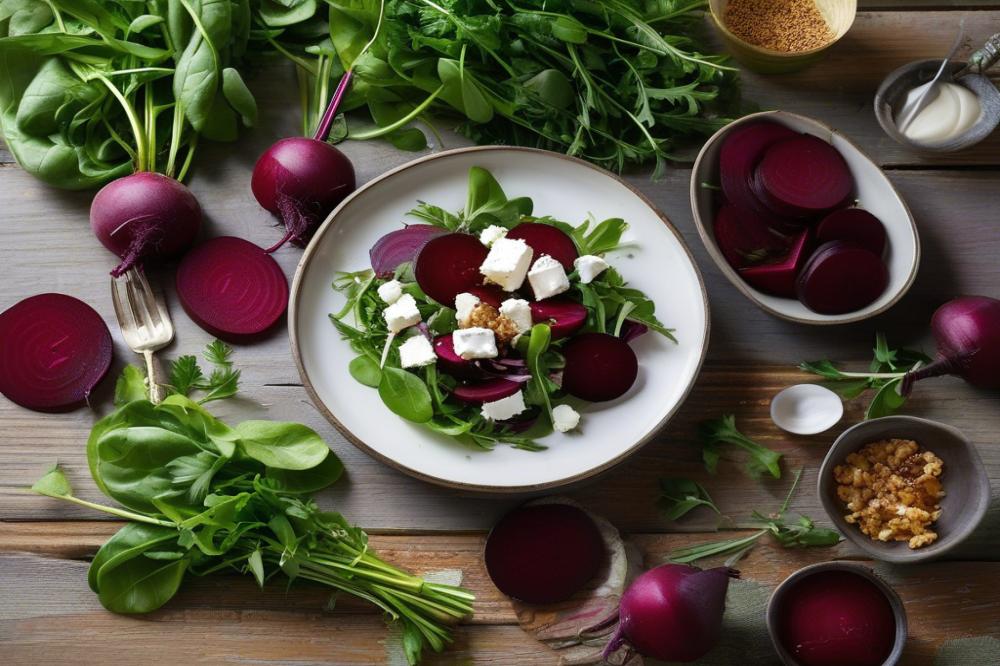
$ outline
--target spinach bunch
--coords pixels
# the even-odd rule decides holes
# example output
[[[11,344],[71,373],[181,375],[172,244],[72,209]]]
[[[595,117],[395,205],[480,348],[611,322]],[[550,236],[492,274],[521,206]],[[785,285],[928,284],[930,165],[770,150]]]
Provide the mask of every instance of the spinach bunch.
[[[89,569],[88,582],[104,607],[117,613],[145,613],[159,608],[176,594],[186,575],[202,576],[225,570],[251,574],[261,586],[275,576],[325,585],[370,601],[402,624],[404,648],[411,663],[416,663],[424,646],[440,651],[450,639],[449,625],[471,613],[472,594],[460,588],[427,582],[383,562],[368,546],[366,534],[336,513],[321,510],[309,495],[335,482],[344,471],[341,462],[314,431],[301,424],[259,420],[246,421],[231,428],[186,394],[189,389],[203,392],[202,403],[236,371],[219,363],[207,379],[174,392],[158,405],[135,395],[144,382],[140,370],[131,366],[118,384],[119,408],[94,426],[86,447],[91,475],[102,492],[124,508],[96,504],[75,497],[66,477],[57,466],[33,486],[34,492],[80,504],[131,521],[100,548]],[[190,361],[175,362],[172,376],[193,375]]]
[[[701,54],[698,36],[704,0],[498,0],[328,0],[327,4],[304,0],[286,0],[280,15],[260,16],[261,23],[270,28],[268,45],[296,62],[308,90],[329,89],[328,77],[336,77],[353,64],[354,83],[343,108],[364,109],[377,129],[359,131],[342,126],[334,138],[371,138],[388,134],[397,147],[419,149],[426,144],[421,131],[407,125],[417,117],[429,125],[430,115],[458,117],[458,129],[477,142],[535,146],[578,156],[619,172],[628,165],[654,162],[661,172],[680,141],[711,133],[726,123],[736,100],[735,70],[725,65],[722,56]],[[374,35],[383,15],[374,46],[358,58],[364,44]],[[326,35],[318,31],[325,22],[330,28]]]
[[[188,172],[199,136],[220,141],[236,140],[240,124],[251,126],[256,120],[256,103],[235,66],[243,61],[249,40],[251,17],[250,0],[151,0],[147,2],[116,2],[105,0],[0,0],[0,131],[11,152],[25,171],[52,185],[69,189],[89,189],[135,171],[160,171],[181,181]]]

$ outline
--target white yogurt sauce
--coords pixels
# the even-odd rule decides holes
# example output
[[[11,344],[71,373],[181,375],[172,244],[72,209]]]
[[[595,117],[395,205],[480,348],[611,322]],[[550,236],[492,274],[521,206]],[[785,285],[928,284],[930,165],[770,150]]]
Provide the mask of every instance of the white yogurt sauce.
[[[917,115],[902,134],[914,142],[930,144],[941,143],[964,133],[978,121],[982,112],[981,104],[975,93],[961,85],[953,83],[940,83],[938,96]],[[910,90],[904,103],[901,107],[920,96],[930,84],[927,83]]]

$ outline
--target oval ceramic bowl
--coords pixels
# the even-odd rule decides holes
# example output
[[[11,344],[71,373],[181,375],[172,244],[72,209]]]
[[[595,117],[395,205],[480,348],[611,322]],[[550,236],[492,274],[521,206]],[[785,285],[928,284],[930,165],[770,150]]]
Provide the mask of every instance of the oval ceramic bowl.
[[[815,564],[799,569],[783,581],[773,592],[768,602],[766,613],[766,623],[772,643],[784,666],[800,666],[800,662],[785,648],[778,635],[778,612],[790,589],[797,583],[811,575],[827,571],[846,571],[859,575],[875,584],[885,594],[894,615],[896,635],[891,653],[881,666],[893,666],[899,662],[906,642],[908,630],[905,606],[895,590],[884,581],[870,568],[859,564],[835,561]]]
[[[795,71],[807,67],[820,59],[823,52],[842,38],[854,23],[857,10],[857,0],[816,0],[816,4],[834,34],[834,38],[822,46],[810,50],[791,53],[765,48],[749,43],[732,33],[727,27],[723,18],[729,0],[710,0],[709,4],[710,12],[719,31],[735,57],[749,68],[762,73],[783,73]]]
[[[351,442],[378,459],[416,477],[445,486],[494,493],[513,493],[543,490],[586,479],[618,463],[634,452],[671,418],[688,393],[700,369],[707,346],[709,323],[706,295],[700,274],[679,233],[644,197],[612,174],[582,161],[546,151],[501,147],[478,147],[448,151],[413,161],[366,184],[342,203],[322,225],[302,257],[293,282],[289,307],[289,329],[293,354],[305,386],[321,411]],[[581,222],[591,213],[598,219],[622,216],[630,225],[623,240],[629,247],[609,254],[608,259],[632,285],[646,292],[655,301],[658,317],[676,330],[678,345],[656,334],[646,334],[633,342],[640,366],[638,381],[626,395],[616,401],[585,405],[579,432],[550,435],[541,441],[550,448],[537,453],[500,445],[492,451],[474,450],[394,415],[385,407],[375,390],[358,384],[348,373],[348,364],[355,355],[333,329],[327,315],[340,309],[344,298],[330,288],[337,271],[354,271],[369,267],[369,248],[383,235],[400,227],[419,199],[454,211],[464,208],[469,168],[476,165],[491,170],[509,196],[531,196],[536,214],[549,214],[568,221]]]
[[[942,63],[940,59],[914,62],[899,68],[890,73],[879,87],[874,100],[876,118],[886,134],[902,145],[926,152],[955,152],[972,146],[988,137],[1000,124],[1000,91],[989,78],[976,74],[968,74],[955,82],[976,93],[982,107],[982,112],[978,121],[963,134],[947,141],[933,144],[911,141],[897,129],[894,118],[910,90],[926,83],[933,78]],[[962,68],[965,63],[957,62],[951,64],[953,72]]]
[[[975,446],[957,429],[935,421],[909,416],[889,416],[860,423],[842,433],[829,450],[820,468],[818,488],[819,498],[831,521],[854,545],[875,559],[895,563],[912,563],[939,557],[959,544],[974,531],[986,513],[991,498],[990,481]],[[863,534],[856,525],[848,524],[844,519],[845,507],[836,494],[836,484],[833,474],[834,467],[844,462],[847,456],[868,443],[888,438],[912,439],[941,458],[944,464],[941,480],[946,494],[941,503],[941,515],[933,528],[940,534],[937,541],[917,549],[910,549],[905,542],[883,542],[874,540]]]
[[[728,280],[752,302],[771,314],[790,321],[815,325],[831,325],[855,322],[870,318],[889,309],[908,291],[916,277],[920,256],[920,244],[915,223],[907,206],[893,185],[877,165],[851,141],[829,126],[808,117],[781,111],[769,111],[746,116],[720,129],[703,145],[693,168],[690,187],[690,197],[694,220],[699,234],[713,260]],[[718,197],[712,189],[702,187],[703,183],[719,183],[719,154],[723,140],[737,126],[762,120],[769,120],[821,138],[832,144],[845,158],[856,183],[856,196],[860,205],[883,221],[888,237],[886,262],[889,270],[889,283],[884,293],[873,303],[858,311],[837,315],[826,315],[813,312],[797,300],[770,295],[755,289],[743,280],[724,258],[716,243],[713,229]]]

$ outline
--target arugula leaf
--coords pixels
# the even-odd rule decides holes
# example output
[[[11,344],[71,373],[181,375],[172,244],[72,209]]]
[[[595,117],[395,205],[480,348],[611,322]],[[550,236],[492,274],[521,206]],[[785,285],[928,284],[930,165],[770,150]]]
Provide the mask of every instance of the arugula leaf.
[[[662,478],[660,482],[661,495],[659,500],[659,504],[668,520],[676,521],[698,506],[706,506],[719,515],[719,510],[712,500],[706,489],[700,484],[690,479],[676,478]]]
[[[548,348],[551,340],[551,329],[547,324],[540,323],[533,326],[528,337],[528,346],[525,360],[532,377],[529,381],[530,386],[528,391],[532,404],[537,404],[543,407],[547,420],[552,421],[552,410],[550,394],[556,388],[547,375],[547,368],[543,362],[543,355]]]
[[[761,445],[743,434],[737,429],[735,415],[729,414],[718,419],[705,421],[699,425],[699,434],[703,451],[703,457],[706,467],[710,473],[715,473],[720,456],[720,449],[723,444],[730,444],[740,447],[750,455],[745,468],[751,477],[758,478],[766,472],[775,478],[781,478],[780,461],[782,455]]]

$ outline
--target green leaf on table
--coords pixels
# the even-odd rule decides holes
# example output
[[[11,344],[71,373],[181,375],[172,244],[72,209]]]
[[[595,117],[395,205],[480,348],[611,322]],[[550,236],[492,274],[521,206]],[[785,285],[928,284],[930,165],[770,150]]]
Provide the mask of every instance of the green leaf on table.
[[[781,454],[765,447],[747,437],[737,429],[735,415],[730,414],[717,419],[702,422],[699,427],[700,440],[706,453],[706,465],[712,473],[717,464],[719,456],[718,449],[721,444],[731,444],[743,449],[749,456],[745,469],[754,478],[759,478],[763,473],[768,473],[775,478],[781,478],[780,464]]]
[[[301,494],[319,491],[335,483],[343,474],[344,466],[336,455],[331,450],[321,463],[308,469],[300,470],[291,470],[269,467],[265,471],[265,477],[275,483],[280,490],[284,492]]]
[[[306,470],[319,465],[331,453],[324,440],[314,431],[306,426],[296,423],[261,420],[250,420],[238,424],[235,429],[240,439],[240,446],[245,454],[269,467],[290,470]]]
[[[378,388],[380,397],[391,411],[401,417],[417,423],[423,423],[429,421],[433,416],[433,408],[430,394],[425,382],[412,373],[398,368],[387,367],[382,369],[382,378]]]
[[[71,485],[60,467],[57,465],[53,467],[31,487],[32,491],[39,494],[55,498],[72,496],[73,491]]]
[[[114,406],[119,407],[135,400],[148,399],[146,380],[144,373],[139,367],[129,364],[124,367],[122,373],[116,381],[114,395]]]
[[[223,77],[222,90],[226,100],[229,104],[241,117],[243,124],[247,127],[252,127],[256,124],[258,111],[255,99],[236,68],[229,67],[222,70]]]
[[[713,510],[716,514],[720,513],[706,489],[700,484],[690,479],[676,478],[662,478],[660,482],[660,494],[659,504],[668,520],[676,521],[697,507],[704,506]]]

